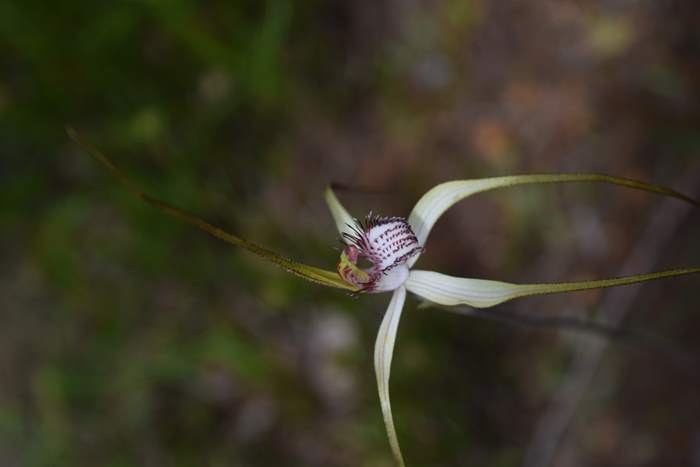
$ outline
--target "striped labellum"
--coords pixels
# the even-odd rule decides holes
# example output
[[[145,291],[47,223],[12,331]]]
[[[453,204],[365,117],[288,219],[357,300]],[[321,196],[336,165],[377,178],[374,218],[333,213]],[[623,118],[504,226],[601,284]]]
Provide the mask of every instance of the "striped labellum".
[[[409,273],[408,261],[415,256],[422,252],[423,248],[419,244],[418,240],[406,219],[401,217],[381,217],[369,213],[364,222],[355,221],[354,225],[347,225],[351,232],[343,232],[343,238],[347,244],[342,253],[337,266],[338,273],[347,282],[357,287],[360,291],[369,293],[395,290],[407,280]],[[371,263],[370,267],[363,269],[357,263],[363,259]]]

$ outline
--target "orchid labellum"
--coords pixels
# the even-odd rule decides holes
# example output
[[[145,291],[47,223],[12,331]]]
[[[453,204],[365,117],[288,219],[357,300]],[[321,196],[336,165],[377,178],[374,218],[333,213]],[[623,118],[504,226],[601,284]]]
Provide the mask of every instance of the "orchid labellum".
[[[372,293],[391,292],[392,296],[379,329],[375,344],[374,361],[381,408],[391,448],[398,465],[405,466],[394,425],[389,394],[390,369],[397,331],[407,292],[411,292],[425,300],[445,306],[466,305],[479,308],[489,307],[520,297],[618,286],[700,272],[700,268],[685,268],[618,278],[589,281],[529,284],[515,284],[490,280],[455,277],[436,272],[412,269],[422,253],[431,229],[444,212],[456,203],[476,193],[518,185],[575,182],[590,182],[611,184],[673,197],[700,208],[700,202],[668,188],[633,180],[595,174],[563,174],[521,175],[445,182],[434,187],[421,197],[408,217],[381,217],[370,214],[362,221],[358,221],[345,210],[330,187],[325,192],[325,199],[329,207],[344,246],[335,271],[330,271],[289,260],[261,246],[227,232],[197,217],[145,193],[135,185],[102,153],[82,140],[74,130],[68,128],[68,135],[102,164],[131,191],[144,201],[229,243],[244,248],[293,274],[312,282],[356,293]],[[361,260],[370,265],[364,268],[359,265]]]

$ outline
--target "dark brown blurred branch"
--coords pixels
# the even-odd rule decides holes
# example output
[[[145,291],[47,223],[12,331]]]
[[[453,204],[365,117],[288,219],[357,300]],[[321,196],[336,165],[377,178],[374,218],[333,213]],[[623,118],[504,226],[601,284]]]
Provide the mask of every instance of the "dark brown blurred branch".
[[[628,345],[650,353],[673,364],[677,367],[688,372],[700,381],[700,356],[679,347],[669,340],[657,335],[620,326],[616,327],[596,321],[566,316],[544,316],[540,313],[532,312],[517,312],[501,309],[482,309],[467,307],[449,307],[426,303],[425,308],[438,308],[459,314],[503,323],[522,327],[575,332],[612,341],[616,343]]]
[[[396,190],[384,189],[372,188],[367,186],[359,185],[352,185],[346,184],[339,182],[331,182],[330,187],[335,191],[339,191],[357,194],[388,195]]]
[[[546,467],[552,465],[555,457],[565,442],[565,438],[580,403],[594,379],[609,341],[585,339],[575,344],[573,362],[567,375],[553,396],[549,406],[536,425],[535,431],[523,463],[523,467]],[[621,276],[640,271],[651,270],[660,257],[662,252],[672,239],[677,229],[691,212],[692,207],[674,200],[664,200],[654,209],[646,228],[618,273]],[[598,308],[600,321],[617,329],[629,312],[640,290],[640,284],[608,290]],[[686,176],[677,184],[683,192],[696,193],[700,190],[700,166],[696,165],[689,170]]]

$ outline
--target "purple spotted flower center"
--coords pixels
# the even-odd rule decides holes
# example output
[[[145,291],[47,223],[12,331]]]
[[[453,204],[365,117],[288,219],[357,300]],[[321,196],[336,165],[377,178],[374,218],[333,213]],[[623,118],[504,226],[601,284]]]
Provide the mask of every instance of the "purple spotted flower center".
[[[361,289],[362,292],[381,292],[393,290],[399,287],[408,278],[408,269],[407,260],[421,253],[423,249],[419,244],[417,239],[406,219],[399,217],[381,217],[370,214],[364,221],[349,226],[352,232],[342,234],[347,245],[342,252],[337,268],[340,275],[343,279]],[[371,267],[363,269],[358,266],[358,261],[363,258],[371,263]]]

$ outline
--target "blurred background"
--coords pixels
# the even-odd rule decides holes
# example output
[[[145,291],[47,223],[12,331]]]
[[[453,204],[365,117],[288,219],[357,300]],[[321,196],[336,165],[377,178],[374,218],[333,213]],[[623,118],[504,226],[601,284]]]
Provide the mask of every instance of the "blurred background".
[[[150,192],[245,237],[306,263],[333,269],[339,252],[337,236],[321,195],[326,182],[336,181],[364,188],[341,194],[353,214],[406,215],[425,190],[448,179],[542,172],[603,172],[667,185],[700,197],[700,9],[693,0],[522,1],[518,0],[228,1],[149,0],[132,2],[4,0],[0,8],[0,466],[392,466],[379,406],[372,360],[373,343],[388,295],[353,297],[300,280],[145,205],[126,192],[66,136],[63,125],[72,124]],[[542,318],[599,320],[660,338],[606,339],[562,327],[502,323],[425,307],[409,296],[398,336],[392,376],[393,413],[409,466],[700,466],[700,411],[698,278],[692,276],[621,289],[525,299],[493,310]],[[522,282],[577,280],[700,265],[700,216],[676,201],[619,188],[578,185],[518,188],[481,195],[454,206],[436,226],[418,267],[456,275]]]

